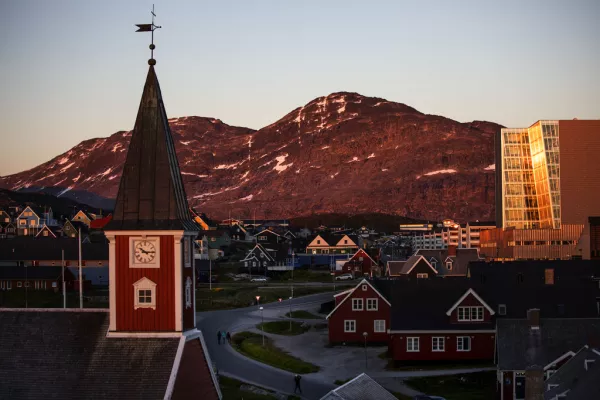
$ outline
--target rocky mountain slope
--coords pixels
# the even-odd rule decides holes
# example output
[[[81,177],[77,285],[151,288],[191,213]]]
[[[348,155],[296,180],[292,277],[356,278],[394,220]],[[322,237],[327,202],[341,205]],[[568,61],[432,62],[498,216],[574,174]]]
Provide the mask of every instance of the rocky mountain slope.
[[[216,119],[197,117],[174,118],[170,120],[190,205],[217,218],[230,216],[266,218],[289,217],[332,212],[351,214],[378,212],[434,220],[450,217],[463,221],[475,219],[493,219],[494,202],[493,136],[502,126],[480,121],[461,123],[439,116],[424,114],[406,105],[343,91],[318,98],[291,112],[276,122],[257,131],[228,125]],[[117,132],[109,137],[84,141],[67,152],[31,170],[0,178],[0,186],[14,190],[41,190],[97,206],[109,206],[116,194],[130,136],[130,132]]]

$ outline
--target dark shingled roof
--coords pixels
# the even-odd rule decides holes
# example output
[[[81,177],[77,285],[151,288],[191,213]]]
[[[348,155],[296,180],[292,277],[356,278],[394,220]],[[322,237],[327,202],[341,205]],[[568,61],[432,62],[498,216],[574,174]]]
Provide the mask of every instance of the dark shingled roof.
[[[181,176],[173,139],[168,122],[159,84],[154,67],[150,65],[147,77],[121,178],[112,221],[107,224],[105,230],[180,230],[197,231],[198,227],[192,218]]]
[[[541,318],[539,330],[530,330],[528,319],[497,319],[498,370],[525,370],[532,366],[544,367],[561,356],[570,351],[576,352],[590,342],[597,342],[600,337],[600,318]]]
[[[557,385],[544,393],[544,399],[550,400],[565,392],[566,396],[560,398],[570,400],[595,400],[600,399],[600,351],[586,346],[557,370],[545,383],[546,388],[550,388],[550,385]]]
[[[0,399],[108,399],[160,399],[164,398],[180,338],[106,338],[109,316],[107,312],[1,311],[0,319]]]
[[[330,392],[320,399],[322,400],[394,400],[397,398],[389,392],[366,374],[362,372],[362,374]]]
[[[0,279],[20,279],[25,280],[26,276],[28,280],[34,280],[38,279],[49,280],[62,280],[62,268],[59,266],[36,266],[32,267],[16,266],[0,266]],[[67,269],[65,272],[65,280],[72,280],[74,275]]]
[[[56,238],[41,237],[35,238],[22,236],[9,239],[0,240],[0,261],[28,261],[32,260],[41,261],[52,261],[61,260],[61,251],[64,250],[65,256],[65,260],[78,260],[78,239],[62,237]],[[104,242],[82,243],[82,260],[108,260],[108,244]]]

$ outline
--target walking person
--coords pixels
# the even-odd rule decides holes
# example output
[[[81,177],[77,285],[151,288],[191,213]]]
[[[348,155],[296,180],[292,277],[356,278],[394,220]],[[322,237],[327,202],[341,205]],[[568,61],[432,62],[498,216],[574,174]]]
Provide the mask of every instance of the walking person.
[[[226,334],[226,338],[228,343],[231,344],[231,336],[230,332],[227,332]]]
[[[217,337],[219,346],[221,343],[221,331],[217,331]]]
[[[302,391],[300,386],[301,376],[298,374],[297,373],[294,377],[295,385],[294,393],[296,393],[297,389],[302,395]]]

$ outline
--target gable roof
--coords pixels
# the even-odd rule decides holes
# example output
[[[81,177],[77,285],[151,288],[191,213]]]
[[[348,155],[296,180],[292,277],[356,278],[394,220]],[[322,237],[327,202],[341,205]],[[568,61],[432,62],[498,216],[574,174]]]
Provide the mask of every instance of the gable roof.
[[[492,316],[496,313],[472,288],[469,288],[453,305],[446,313],[446,315],[450,316],[451,314],[464,300],[466,298],[470,295],[474,296],[490,313]]]
[[[528,319],[497,319],[497,328],[498,370],[525,370],[532,366],[543,367],[549,364],[568,351],[577,351],[591,341],[600,337],[600,318],[541,318],[539,330],[530,330]]]
[[[34,214],[37,218],[41,218],[43,213],[38,207],[26,206],[19,214],[17,218],[21,218],[24,212],[28,210],[34,213]]]
[[[61,260],[61,251],[64,250],[65,260],[78,260],[78,240],[74,238],[69,238],[63,237],[55,239],[26,237],[28,236],[21,236],[10,239],[0,240],[0,261],[56,261]],[[96,243],[84,243],[82,246],[82,260],[108,260],[108,244],[104,242]]]
[[[90,222],[90,228],[93,229],[103,229],[112,219],[112,214],[110,214],[104,217],[95,219]]]
[[[396,397],[389,392],[366,374],[363,373],[346,383],[331,391],[321,398],[320,400],[396,400]]]
[[[544,382],[547,390],[544,394],[544,399],[552,399],[562,393],[566,394],[565,399],[577,399],[590,400],[599,398],[600,392],[600,380],[597,379],[600,374],[600,351],[592,348],[586,345],[569,360],[564,364]],[[575,393],[582,385],[586,387],[589,383],[585,382],[591,377],[596,383],[595,392],[587,389],[585,393],[591,397],[582,396],[584,392],[579,395]]]
[[[279,237],[280,235],[272,230],[268,229],[264,229],[259,232],[255,234],[255,236],[262,235],[260,234],[266,233],[273,234]]]
[[[71,219],[72,220],[73,220],[79,215],[80,215],[86,218],[91,221],[93,220],[90,215],[89,215],[84,211],[80,209]]]
[[[240,261],[246,261],[256,257],[251,257],[253,256],[258,252],[264,254],[269,261],[275,261],[275,260],[264,247],[260,244],[256,244],[248,253],[245,258]]]
[[[0,348],[0,398],[46,398],[59,397],[67,399],[82,399],[89,398],[110,400],[121,398],[141,399],[146,398],[163,398],[169,381],[180,338],[132,338],[122,339],[105,337],[108,330],[109,317],[107,312],[5,311],[0,313],[0,336],[3,342]],[[24,376],[35,376],[36,384],[32,385]]]
[[[387,264],[386,270],[386,274],[389,276],[400,276],[405,264],[406,264],[406,261],[388,261]]]
[[[346,297],[327,315],[326,319],[330,319],[328,318],[343,304],[344,304],[347,299],[351,297],[352,293],[357,290],[357,288],[364,284],[366,284],[371,287],[376,294],[381,298],[389,305],[391,305],[387,298],[380,293],[370,282],[365,279],[362,280],[362,281],[358,283]]]
[[[44,280],[62,280],[62,268],[59,266],[42,266],[34,267],[12,266],[2,266],[0,269],[0,279],[19,279],[26,280],[24,279],[33,280],[37,279]],[[65,279],[67,279],[73,275],[65,269]]]
[[[54,227],[53,229],[49,227],[44,223],[44,224],[35,237],[42,236],[43,231],[47,231],[55,238],[57,237],[58,231],[59,228]]]
[[[436,274],[438,273],[436,269],[421,255],[414,255],[409,257],[398,272],[399,275],[406,275],[410,273],[416,266],[419,262],[424,261],[431,270]]]
[[[106,230],[180,230],[195,231],[199,230],[191,215],[178,163],[174,142],[168,122],[159,83],[153,65],[150,65],[144,87],[139,109],[129,145],[117,196],[112,220],[106,226]]]
[[[350,259],[351,260],[360,253],[362,253],[368,257],[372,262],[373,264],[377,265],[377,263],[364,249],[360,248],[359,248],[354,255],[351,256]]]

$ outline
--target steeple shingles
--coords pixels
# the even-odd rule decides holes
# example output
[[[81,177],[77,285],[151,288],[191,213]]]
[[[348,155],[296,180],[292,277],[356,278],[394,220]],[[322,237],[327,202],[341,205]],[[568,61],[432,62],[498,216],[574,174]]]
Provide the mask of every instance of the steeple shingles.
[[[157,77],[153,65],[150,65],[146,81],[121,178],[112,220],[105,229],[112,230],[195,230],[199,229],[191,217],[184,186],[182,181],[173,139],[170,129]]]

